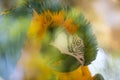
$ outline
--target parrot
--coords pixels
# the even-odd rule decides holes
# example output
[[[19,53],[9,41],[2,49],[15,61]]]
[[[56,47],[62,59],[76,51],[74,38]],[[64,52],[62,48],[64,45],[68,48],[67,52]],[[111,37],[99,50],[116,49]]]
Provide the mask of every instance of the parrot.
[[[72,65],[74,64],[68,64],[69,60],[71,60],[71,56],[68,56],[70,53],[67,55],[66,54],[68,54],[61,51],[60,52],[58,47],[57,49],[56,46],[54,44],[46,45],[46,43],[49,43],[52,37],[50,32],[48,31],[47,33],[47,26],[51,24],[46,20],[43,21],[43,23],[47,23],[44,25],[42,25],[42,21],[41,20],[43,15],[38,14],[34,9],[33,11],[34,13],[29,30],[28,31],[28,38],[27,36],[28,42],[27,40],[24,48],[25,50],[25,54],[23,51],[23,57],[21,57],[23,64],[25,64],[25,70],[29,70],[27,71],[26,72],[27,78],[25,80],[35,79],[38,80],[47,80],[48,77],[48,79],[53,75],[55,76],[50,79],[53,80],[85,80],[94,80],[98,78],[99,80],[99,75],[95,75],[93,78],[88,68],[88,66],[79,66],[75,68],[79,68],[76,70],[69,67],[71,66],[68,65]],[[29,73],[33,73],[28,71],[32,71],[31,70],[31,65],[33,65],[32,68],[32,70],[39,66],[40,71],[41,72],[42,70],[42,75],[45,77],[37,76],[39,74],[31,76]],[[64,30],[60,30],[60,27],[56,32],[60,33],[59,32],[58,30],[64,32]],[[100,80],[105,80],[101,77],[100,75]],[[58,60],[61,60],[61,58],[64,59],[62,62]],[[68,59],[66,63],[65,64],[65,59]],[[41,49],[41,52],[44,52],[39,54],[39,52]],[[40,55],[44,57],[42,58],[37,56],[41,56]],[[40,44],[40,42],[43,42],[43,44]],[[36,62],[35,60],[38,58],[38,59]],[[43,37],[43,36],[47,36],[48,37]],[[25,61],[28,61],[28,62],[25,63]],[[63,65],[60,64],[64,63]],[[58,68],[63,67],[60,69]],[[39,33],[40,31],[41,33],[41,34]],[[44,38],[43,39],[43,40],[40,39]],[[33,58],[34,56],[35,58],[35,59]],[[73,61],[75,59],[74,57]],[[57,60],[59,61],[57,62],[56,62]],[[71,68],[72,69],[72,73],[71,70]],[[38,72],[39,72],[39,70],[37,70]],[[59,37],[58,34],[57,36]],[[67,69],[69,70],[64,70]],[[49,37],[50,35],[51,37]],[[53,39],[52,41],[54,41]],[[64,54],[62,54],[63,52]],[[53,62],[52,60],[53,58]],[[29,69],[30,66],[30,70]],[[62,74],[61,72],[62,70]],[[49,14],[49,11],[48,12]],[[29,40],[30,39],[32,40]],[[47,50],[44,50],[45,49]],[[27,55],[29,56],[26,56]],[[61,55],[63,56],[60,56]],[[30,60],[30,63],[29,61]],[[37,62],[38,61],[40,62]],[[46,63],[48,64],[45,64]],[[45,67],[42,67],[43,66]]]
[[[9,75],[11,80],[14,80],[19,79],[15,77],[14,70],[21,70],[22,80],[104,80],[104,78],[99,74],[92,76],[90,71],[89,70],[88,65],[95,59],[97,52],[96,47],[97,49],[97,45],[95,37],[92,33],[91,26],[84,18],[84,16],[74,9],[73,9],[68,6],[64,6],[59,4],[61,2],[58,0],[59,1],[47,0],[30,0],[29,5],[16,8],[12,10],[12,11],[2,15],[3,16],[5,20],[0,21],[2,25],[3,21],[5,24],[0,27],[1,32],[3,31],[0,35],[4,33],[6,33],[6,37],[2,36],[0,40],[2,45],[0,45],[0,55],[2,55],[0,59],[0,62],[4,64],[0,68],[0,76],[1,76],[6,79],[4,80],[9,80]],[[6,39],[4,38],[8,38],[6,42],[2,41],[2,39]],[[10,24],[13,26],[11,27],[10,27],[6,24]],[[22,12],[25,12],[21,14],[17,14],[22,11]],[[6,25],[6,29],[2,27]],[[16,22],[13,22],[13,18],[14,20]],[[33,15],[30,14],[33,12]],[[65,44],[60,44],[60,43],[64,43]],[[9,29],[5,32],[4,31]]]

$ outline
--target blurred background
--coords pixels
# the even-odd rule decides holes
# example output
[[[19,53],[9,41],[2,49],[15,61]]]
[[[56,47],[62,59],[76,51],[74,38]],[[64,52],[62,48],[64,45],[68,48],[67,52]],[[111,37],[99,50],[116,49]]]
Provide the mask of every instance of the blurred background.
[[[89,67],[92,73],[92,75],[99,72],[100,73],[104,76],[105,80],[120,80],[120,37],[120,0],[60,0],[64,3],[63,4],[69,5],[73,7],[82,12],[91,24],[92,26],[92,28],[96,36],[98,43],[98,54],[96,60],[92,62],[92,63]],[[9,72],[10,71],[11,72],[14,67],[12,67],[11,63],[15,65],[18,62],[14,62],[19,58],[21,51],[22,46],[23,48],[24,41],[26,36],[23,34],[25,34],[28,27],[30,22],[32,16],[31,11],[29,8],[22,8],[15,11],[15,12],[19,13],[14,15],[16,16],[7,15],[10,17],[12,17],[13,18],[8,18],[3,14],[9,14],[10,11],[15,8],[18,7],[22,6],[24,4],[28,4],[26,3],[30,1],[28,0],[0,0],[0,72],[5,69],[4,67],[5,63],[4,62],[3,57],[7,56],[8,60],[7,62],[10,64],[6,65],[11,67],[7,68]],[[19,45],[18,49],[15,50],[17,51],[12,54],[7,54],[9,50],[14,49],[14,47]],[[6,75],[9,75],[10,73],[6,71]],[[4,80],[1,76],[0,79],[0,80]],[[12,42],[16,42],[16,44],[12,44]],[[27,14],[26,18],[23,16]],[[5,53],[8,55],[3,55],[3,53]],[[5,50],[1,48],[5,48],[7,50]],[[33,1],[37,1],[39,0],[35,0]],[[16,58],[13,56],[17,56]],[[21,43],[23,44],[18,44]],[[19,53],[17,54],[14,53]]]

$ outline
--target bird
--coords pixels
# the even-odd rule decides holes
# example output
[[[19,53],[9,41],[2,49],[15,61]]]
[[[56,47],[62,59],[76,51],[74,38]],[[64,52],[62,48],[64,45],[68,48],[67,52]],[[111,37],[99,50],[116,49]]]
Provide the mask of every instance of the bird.
[[[70,79],[77,80],[92,80],[94,79],[91,74],[89,70],[87,65],[91,63],[95,58],[96,54],[96,43],[94,43],[94,38],[93,34],[91,37],[91,33],[89,33],[85,30],[89,30],[89,26],[90,26],[84,19],[82,15],[80,16],[77,14],[76,14],[78,18],[75,17],[73,13],[74,10],[70,10],[69,12],[69,7],[67,8],[68,10],[68,12],[65,11],[65,8],[61,9],[59,7],[54,8],[59,1],[54,3],[54,6],[51,2],[52,6],[48,5],[46,8],[44,4],[48,4],[49,1],[43,4],[43,2],[38,5],[44,5],[43,9],[38,8],[31,3],[31,5],[32,9],[31,8],[27,8],[29,14],[28,16],[32,17],[31,19],[30,26],[26,28],[25,33],[21,36],[22,38],[24,34],[24,38],[21,46],[22,48],[22,52],[18,59],[16,61],[16,70],[20,70],[22,71],[21,75],[25,75],[21,77],[24,80],[32,80],[30,79],[39,80],[72,80]],[[53,41],[54,43],[55,37],[56,39],[55,35],[57,31],[61,30],[62,29],[63,31],[67,36],[72,35],[72,39],[71,38],[69,39],[73,41],[70,43],[68,43],[67,48],[67,52],[65,52],[61,50],[56,46],[55,45],[50,43],[50,41]],[[16,9],[12,12],[13,17],[16,19],[20,19],[20,22],[17,23],[23,22],[23,23],[27,22],[28,25],[29,21],[28,22],[23,18],[21,19],[19,14],[13,15],[14,14],[16,14],[13,12],[18,10]],[[17,79],[15,77],[14,71],[12,75],[11,73],[11,78],[13,79]],[[91,49],[90,47],[88,48],[85,46],[92,46],[93,48]],[[18,11],[18,12],[24,9],[22,8],[21,7]],[[31,9],[33,13],[33,18],[32,16],[30,12],[31,12]],[[77,33],[76,32],[80,34],[74,35],[72,34]],[[91,54],[88,54],[88,51],[91,52]],[[35,11],[39,9],[41,11]],[[22,15],[26,15],[28,13],[26,13]],[[77,18],[78,20],[80,22],[77,22]],[[89,38],[90,39],[92,40],[89,41]],[[88,41],[87,39],[85,38],[88,38]],[[79,44],[79,45],[76,44],[80,43]],[[92,41],[93,41],[93,42],[89,42]],[[85,44],[88,43],[90,44]],[[85,52],[84,50],[85,47]],[[57,23],[56,21],[57,19]]]

